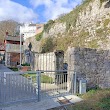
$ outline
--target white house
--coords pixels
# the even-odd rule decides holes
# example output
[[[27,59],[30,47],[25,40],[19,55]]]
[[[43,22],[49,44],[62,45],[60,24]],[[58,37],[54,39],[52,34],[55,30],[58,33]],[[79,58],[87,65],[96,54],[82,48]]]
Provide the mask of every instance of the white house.
[[[28,23],[26,23],[20,26],[20,34],[24,34],[24,40],[28,38],[36,35],[36,24]]]

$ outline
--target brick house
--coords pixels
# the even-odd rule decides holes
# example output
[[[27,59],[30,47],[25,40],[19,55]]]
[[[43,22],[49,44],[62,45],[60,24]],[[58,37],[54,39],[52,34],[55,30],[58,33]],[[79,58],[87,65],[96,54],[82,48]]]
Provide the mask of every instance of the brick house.
[[[42,32],[44,28],[44,24],[36,24],[36,34],[38,34]]]
[[[5,49],[4,43],[0,42],[0,63],[4,63],[3,62],[4,57]]]
[[[9,33],[6,33],[6,36],[4,41],[5,49],[5,65],[9,67],[16,67],[19,63],[20,65],[20,36],[11,36],[7,34]],[[21,53],[23,58],[23,41],[24,41],[22,36],[21,39]]]

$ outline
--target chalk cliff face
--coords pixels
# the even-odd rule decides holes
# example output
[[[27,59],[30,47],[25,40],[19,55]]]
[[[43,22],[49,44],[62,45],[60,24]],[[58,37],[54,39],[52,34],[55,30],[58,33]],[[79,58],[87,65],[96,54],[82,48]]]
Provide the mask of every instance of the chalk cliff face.
[[[56,20],[55,20],[53,24],[51,24],[51,28],[47,31],[44,30],[43,38],[48,37],[62,37],[62,41],[63,39],[63,37],[73,37],[74,41],[75,39],[77,43],[78,42],[76,46],[90,48],[97,48],[106,49],[110,49],[110,13],[110,1],[108,0],[86,0],[79,6],[78,6],[69,13],[65,15],[60,17]],[[74,46],[74,44],[72,41],[69,46]]]

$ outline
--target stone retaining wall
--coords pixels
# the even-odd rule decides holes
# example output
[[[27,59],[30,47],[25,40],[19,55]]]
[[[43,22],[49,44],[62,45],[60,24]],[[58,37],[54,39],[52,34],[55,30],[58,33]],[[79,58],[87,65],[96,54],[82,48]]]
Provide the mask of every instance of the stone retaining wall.
[[[68,68],[70,70],[74,70],[76,72],[77,76],[78,79],[83,78],[87,80],[87,86],[89,87],[93,87],[98,86],[102,88],[110,88],[110,51],[108,50],[100,50],[85,48],[68,48],[67,54]],[[71,74],[74,74],[72,73],[71,72],[68,76],[71,77]]]

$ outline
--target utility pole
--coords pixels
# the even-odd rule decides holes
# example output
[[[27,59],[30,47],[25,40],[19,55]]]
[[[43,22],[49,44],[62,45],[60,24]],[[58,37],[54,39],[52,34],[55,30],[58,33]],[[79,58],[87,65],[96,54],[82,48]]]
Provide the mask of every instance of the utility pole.
[[[20,32],[20,65],[21,67],[22,59],[21,61],[22,57],[21,59],[22,55],[22,48],[21,37],[22,36]]]

